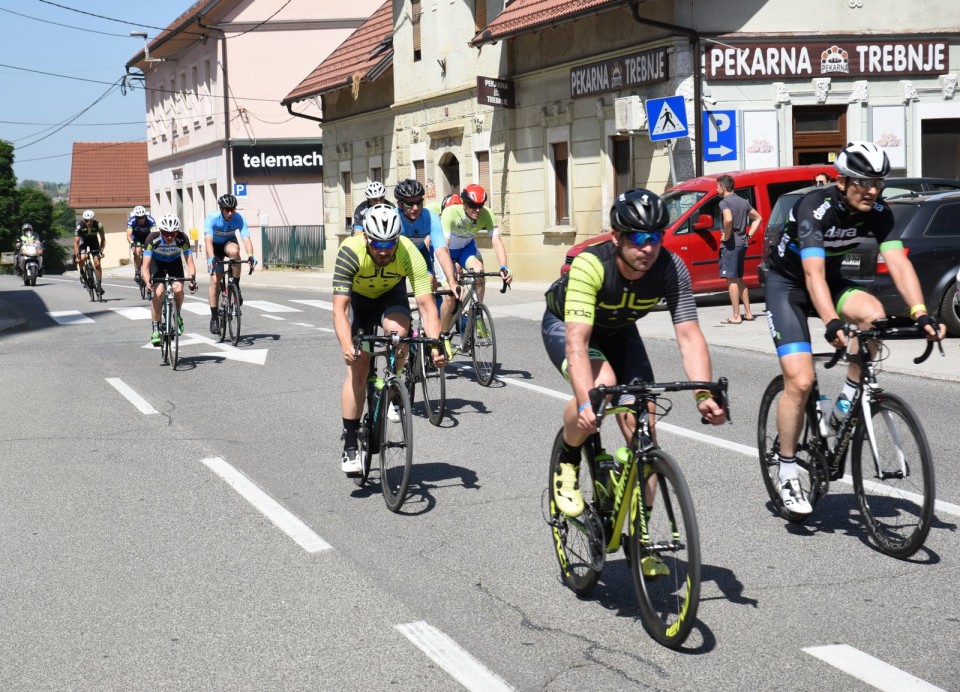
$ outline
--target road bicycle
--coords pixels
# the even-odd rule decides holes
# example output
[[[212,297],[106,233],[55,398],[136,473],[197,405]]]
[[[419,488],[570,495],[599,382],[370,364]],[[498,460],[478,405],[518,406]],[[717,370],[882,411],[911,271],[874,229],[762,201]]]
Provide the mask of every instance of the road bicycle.
[[[434,426],[440,426],[445,410],[446,378],[445,368],[434,366],[429,350],[416,343],[410,343],[409,354],[403,370],[403,378],[406,385],[411,405],[415,402],[416,385],[420,383],[427,417]],[[411,326],[411,337],[426,336],[417,306],[415,306],[411,309],[418,314]],[[414,293],[407,293],[408,297],[414,297]],[[439,291],[434,295],[444,293]]]
[[[88,249],[85,253],[85,259],[81,271],[81,276],[84,287],[87,291],[92,302],[103,302],[103,291],[101,281],[96,274],[96,268],[93,259],[93,252]],[[102,252],[98,252],[97,257],[103,256]]]
[[[141,274],[139,271],[135,271],[135,283],[137,283],[140,293],[141,299],[150,300],[150,295],[146,288],[146,283],[143,279]],[[134,241],[130,244],[131,250],[135,253],[135,249],[138,248],[142,249],[144,246],[142,242]]]
[[[422,348],[441,347],[441,341],[420,336],[399,337],[396,332],[386,335],[365,335],[360,330],[353,339],[355,353],[370,352],[370,363],[366,391],[366,404],[358,436],[358,448],[361,461],[361,472],[354,480],[360,488],[368,481],[372,455],[379,455],[381,489],[387,508],[397,513],[406,499],[412,467],[413,451],[413,435],[410,398],[406,387],[396,372],[397,348],[402,344],[415,344]],[[382,375],[377,372],[376,361],[380,356],[385,359]],[[395,407],[397,421],[391,421],[388,415],[388,408]]]
[[[830,369],[841,359],[860,363],[861,375],[848,413],[834,432],[817,402],[822,399],[816,378],[804,409],[804,419],[796,449],[801,484],[812,507],[827,494],[831,481],[852,482],[862,518],[869,534],[881,552],[900,559],[907,559],[923,545],[932,523],[935,498],[934,466],[929,443],[919,418],[905,401],[877,385],[879,366],[888,351],[883,342],[887,337],[907,335],[924,336],[919,326],[890,327],[886,319],[875,321],[870,329],[857,329],[853,324],[844,327],[848,339],[856,338],[856,354],[841,348],[835,352],[813,354],[814,363],[825,362],[824,368]],[[786,511],[778,493],[780,441],[776,422],[777,406],[784,389],[783,375],[771,379],[761,399],[757,428],[759,459],[763,481],[775,510],[788,521],[798,522],[806,518]],[[932,351],[933,342],[928,340],[925,352],[913,361],[918,364],[926,360]],[[844,473],[849,449],[852,478]]]
[[[232,345],[236,346],[239,342],[241,330],[241,303],[239,289],[231,269],[235,265],[250,263],[250,259],[240,260],[225,258],[221,260],[215,260],[215,264],[223,267],[218,300],[217,312],[219,323],[219,341],[223,342],[229,337]],[[248,274],[252,274],[255,266],[251,263]]]
[[[480,301],[476,288],[477,281],[485,277],[503,277],[499,272],[478,272],[467,269],[460,274],[458,281],[461,287],[461,297],[457,302],[452,318],[453,332],[446,336],[456,348],[456,353],[471,355],[478,382],[483,386],[490,386],[497,371],[496,337],[492,317],[486,305]],[[509,285],[504,279],[500,292],[505,293]],[[438,291],[437,295],[452,295],[451,291]]]
[[[172,370],[176,370],[179,360],[179,339],[181,319],[180,310],[176,305],[173,284],[179,282],[189,282],[192,289],[196,286],[194,276],[188,279],[181,277],[164,277],[158,280],[164,284],[164,291],[161,306],[159,329],[161,339],[160,348],[163,365],[170,364]]]
[[[696,390],[708,390],[727,412],[727,379],[721,378],[716,382],[645,383],[637,381],[628,385],[602,386],[590,390],[591,405],[598,412],[598,429],[582,446],[579,484],[585,500],[584,513],[575,518],[564,515],[557,509],[551,489],[562,448],[562,428],[555,439],[551,455],[547,490],[544,492],[545,519],[551,529],[563,583],[581,597],[596,587],[608,553],[615,553],[623,545],[639,605],[642,626],[655,641],[669,648],[679,648],[687,638],[695,622],[699,602],[701,565],[698,527],[691,495],[677,460],[655,442],[651,418],[662,419],[672,410],[672,402],[661,397],[662,393]],[[599,424],[606,413],[625,414],[634,431],[629,445],[610,455],[604,449],[600,439]],[[620,394],[636,397],[631,404],[608,406],[605,399],[612,394],[616,400]]]

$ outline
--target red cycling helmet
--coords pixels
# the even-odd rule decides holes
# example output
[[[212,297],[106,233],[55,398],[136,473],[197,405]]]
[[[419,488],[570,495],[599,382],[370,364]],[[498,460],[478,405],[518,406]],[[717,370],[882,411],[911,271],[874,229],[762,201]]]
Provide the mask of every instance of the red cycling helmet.
[[[454,193],[446,196],[443,200],[441,204],[441,210],[449,206],[454,205],[459,205],[463,203],[459,195]]]
[[[481,207],[487,202],[487,194],[484,188],[477,184],[469,184],[461,191],[460,196],[463,204],[475,207]]]

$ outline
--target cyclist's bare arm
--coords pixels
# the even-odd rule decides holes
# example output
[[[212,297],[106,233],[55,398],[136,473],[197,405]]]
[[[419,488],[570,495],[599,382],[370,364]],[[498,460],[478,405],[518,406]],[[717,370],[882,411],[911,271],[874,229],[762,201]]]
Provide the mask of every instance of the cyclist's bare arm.
[[[589,342],[592,332],[592,325],[584,323],[567,321],[566,326],[565,351],[568,367],[568,371],[578,410],[578,428],[585,432],[592,432],[596,427],[596,414],[589,404],[589,391],[596,386],[589,357]]]
[[[344,360],[347,365],[351,365],[358,359],[354,347],[351,331],[350,311],[351,299],[349,295],[334,295],[332,299],[333,311],[332,309],[335,334],[340,345]]]

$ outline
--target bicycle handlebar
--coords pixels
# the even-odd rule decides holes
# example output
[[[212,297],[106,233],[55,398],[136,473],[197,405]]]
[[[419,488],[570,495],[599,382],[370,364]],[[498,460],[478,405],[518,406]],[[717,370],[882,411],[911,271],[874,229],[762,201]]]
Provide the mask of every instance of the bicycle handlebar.
[[[442,350],[443,347],[441,339],[435,339],[423,336],[410,336],[400,337],[395,331],[388,335],[365,335],[361,329],[353,338],[354,350],[355,356],[359,356],[365,343],[369,345],[372,353],[374,353],[372,349],[378,346],[383,346],[391,348],[395,348],[403,343],[428,345]]]
[[[250,263],[250,268],[248,274],[252,274],[256,265],[250,262],[249,258],[245,260],[237,260],[230,258],[224,258],[222,259],[214,259],[214,266],[220,265],[226,268],[230,265],[237,264],[237,265],[246,263]]]
[[[467,270],[463,270],[458,278],[458,282],[462,280],[462,278],[467,278],[468,280],[475,279],[479,277],[500,277],[503,282],[502,288],[500,290],[501,294],[505,293],[510,286],[502,276],[501,272],[477,272],[469,269]]]
[[[887,326],[887,319],[875,320],[872,328],[861,330],[851,323],[844,325],[844,333],[849,337],[860,337],[858,345],[858,351],[863,351],[866,347],[865,342],[871,340],[877,340],[881,341],[891,336],[926,336],[925,330],[917,324],[901,327],[893,327]],[[919,364],[927,360],[932,353],[934,342],[938,346],[941,356],[945,355],[943,350],[942,341],[927,340],[925,348],[921,355],[913,359],[914,364]],[[847,351],[847,347],[841,347],[834,352],[830,359],[824,366],[827,370],[834,367]]]
[[[660,383],[649,383],[636,380],[629,384],[609,385],[601,385],[589,391],[590,403],[598,418],[602,417],[604,410],[607,395],[616,394],[631,394],[638,395],[641,400],[648,398],[652,395],[657,395],[669,392],[700,390],[710,391],[716,401],[723,409],[728,421],[731,421],[728,403],[728,379],[721,376],[716,382],[710,381],[680,381]],[[708,424],[707,420],[701,416],[701,423]]]

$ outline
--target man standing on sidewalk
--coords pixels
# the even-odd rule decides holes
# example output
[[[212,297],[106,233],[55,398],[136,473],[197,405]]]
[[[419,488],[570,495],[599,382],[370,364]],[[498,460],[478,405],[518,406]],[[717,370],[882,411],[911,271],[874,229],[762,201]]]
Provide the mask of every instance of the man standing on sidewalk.
[[[750,240],[756,232],[762,220],[758,212],[744,199],[734,192],[735,183],[733,178],[727,174],[717,178],[717,192],[721,199],[719,206],[722,218],[722,229],[720,253],[720,276],[726,279],[732,308],[732,316],[723,321],[724,324],[738,324],[743,320],[750,321],[754,320],[750,304],[748,290],[743,279],[745,254]],[[744,314],[741,318],[740,303],[744,305]],[[747,231],[748,218],[751,223]]]

